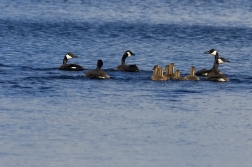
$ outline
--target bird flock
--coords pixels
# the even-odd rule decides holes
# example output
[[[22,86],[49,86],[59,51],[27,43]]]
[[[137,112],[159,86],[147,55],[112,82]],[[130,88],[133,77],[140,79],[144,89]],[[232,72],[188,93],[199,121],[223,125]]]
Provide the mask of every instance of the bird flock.
[[[225,62],[229,62],[228,60],[222,57],[219,57],[218,51],[216,49],[212,49],[203,53],[208,54],[210,54],[214,56],[214,61],[213,66],[212,68],[208,70],[206,69],[202,69],[198,71],[196,71],[196,69],[193,65],[190,69],[190,74],[184,77],[180,76],[180,70],[178,70],[174,71],[174,63],[165,66],[165,75],[163,68],[158,65],[154,65],[153,69],[153,74],[150,78],[151,80],[156,81],[179,80],[187,80],[196,81],[200,80],[199,76],[206,76],[206,80],[223,82],[228,81],[229,81],[228,77],[224,74],[218,69],[219,64],[221,64]],[[141,70],[135,65],[137,64],[126,64],[125,61],[127,57],[133,56],[135,55],[132,51],[128,50],[126,50],[123,55],[121,60],[121,64],[117,66],[114,70],[117,70],[131,72],[138,72]],[[109,79],[110,77],[105,71],[101,70],[102,65],[103,67],[103,62],[101,59],[97,60],[97,65],[96,69],[90,70],[85,73],[84,77],[96,78],[101,79]],[[69,52],[64,56],[63,63],[58,69],[60,70],[77,71],[85,70],[82,66],[75,64],[67,64],[67,61],[72,58],[76,58],[77,56],[72,53]]]

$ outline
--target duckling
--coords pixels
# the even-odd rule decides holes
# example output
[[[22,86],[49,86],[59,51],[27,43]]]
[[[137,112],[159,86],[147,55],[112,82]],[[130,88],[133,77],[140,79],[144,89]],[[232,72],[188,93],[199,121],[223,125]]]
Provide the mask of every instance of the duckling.
[[[85,69],[81,66],[76,64],[67,64],[67,61],[72,58],[77,58],[77,56],[72,53],[68,52],[69,53],[66,53],[65,57],[64,55],[63,64],[57,69],[61,70],[76,71],[80,71]]]
[[[152,80],[157,80],[158,76],[159,78],[158,71],[159,73],[158,69],[159,71],[159,66],[157,65],[156,64],[153,68],[153,75],[151,77]]]
[[[166,79],[163,74],[163,68],[159,67],[158,70],[158,74],[160,77],[159,81],[160,80],[161,81],[165,81]]]
[[[170,67],[169,72],[170,79],[174,79],[175,78],[174,67],[174,63],[171,63],[169,67]]]
[[[185,80],[200,80],[199,77],[194,75],[194,74],[196,70],[194,66],[192,66],[190,70],[190,75],[189,75],[185,77]]]
[[[221,64],[224,62],[231,62],[223,57],[219,57],[218,51],[215,49],[210,49],[210,50],[203,53],[208,54],[210,54],[214,56],[215,58],[214,62],[215,64],[216,59],[218,59],[220,65]],[[214,70],[214,65],[213,66],[212,68],[208,70],[206,69],[202,69],[196,72],[195,74],[198,76],[206,76],[213,71],[214,71],[213,68]]]
[[[167,79],[165,80],[174,79],[175,79],[174,67],[174,63],[169,64],[171,65],[167,65],[165,66],[166,72],[167,73],[163,76]]]
[[[159,67],[160,68],[155,68],[153,72],[153,76],[151,76],[151,79],[155,81],[165,81],[165,79],[163,75],[163,69]]]
[[[103,65],[103,61],[99,59],[98,61],[97,59],[97,68],[93,70],[89,70],[84,76],[85,77],[95,78],[102,79],[107,79],[111,77],[108,75],[107,74],[105,71],[101,70],[101,68]]]
[[[137,64],[133,64],[127,65],[126,66],[125,61],[127,57],[133,56],[136,55],[129,50],[126,50],[123,55],[121,61],[121,65],[118,66],[114,69],[117,70],[118,70],[130,72],[138,72],[141,70],[135,65]]]
[[[156,70],[154,69],[159,68],[159,66],[158,65],[154,65],[153,69],[151,70]]]
[[[168,65],[165,66],[166,74],[164,76],[166,80],[169,80],[171,76],[169,72],[170,68],[170,66]]]
[[[220,82],[224,82],[229,81],[229,78],[224,75],[223,73],[219,72],[218,67],[220,63],[218,62],[220,62],[219,59],[217,59],[214,64],[213,71],[211,71],[206,78],[206,80],[216,81]]]
[[[175,79],[178,80],[185,80],[185,77],[181,77],[180,75],[180,71],[178,70],[176,70],[175,75]]]

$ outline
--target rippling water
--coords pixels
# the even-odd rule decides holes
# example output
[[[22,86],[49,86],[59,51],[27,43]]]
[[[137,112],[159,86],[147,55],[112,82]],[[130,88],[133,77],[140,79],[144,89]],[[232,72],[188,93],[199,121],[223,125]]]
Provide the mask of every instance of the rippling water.
[[[152,1],[74,1],[62,0],[48,1],[32,0],[24,2],[19,0],[13,1],[2,0],[0,4],[1,9],[0,14],[1,59],[0,64],[0,166],[133,166],[212,166],[240,166],[251,167],[252,145],[251,103],[252,95],[251,49],[252,29],[252,2],[247,0],[229,1]],[[153,66],[157,64],[163,67],[171,62],[175,63],[175,69],[180,69],[183,76],[187,75],[191,66],[195,65],[196,69],[211,68],[213,63],[213,57],[202,53],[212,48],[218,49],[220,55],[232,61],[219,66],[220,70],[230,78],[230,82],[222,83],[205,81],[203,77],[200,82],[178,81],[155,82],[150,80]],[[80,57],[69,61],[84,66],[87,70],[77,72],[57,71],[66,52],[72,52]],[[141,72],[131,73],[112,71],[120,63],[122,54],[127,49],[132,50],[137,56],[127,58],[126,63],[137,64]],[[104,63],[103,69],[112,77],[108,80],[95,80],[82,77],[86,71],[95,68],[97,59],[102,59]]]

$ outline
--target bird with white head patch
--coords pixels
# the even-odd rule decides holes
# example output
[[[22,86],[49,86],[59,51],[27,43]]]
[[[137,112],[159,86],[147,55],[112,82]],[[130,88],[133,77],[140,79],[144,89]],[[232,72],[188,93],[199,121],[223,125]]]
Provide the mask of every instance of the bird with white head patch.
[[[77,56],[72,53],[68,52],[69,53],[66,53],[65,57],[64,55],[63,64],[57,69],[61,70],[76,71],[81,71],[85,69],[81,66],[76,64],[67,64],[67,61],[72,58],[77,58]]]
[[[221,61],[218,59],[216,59],[214,63],[213,70],[209,73],[208,74],[206,78],[206,80],[214,81],[223,82],[229,81],[229,78],[218,70],[218,67]]]
[[[129,50],[126,50],[123,55],[121,61],[121,65],[118,66],[114,69],[117,70],[132,72],[138,72],[141,70],[135,65],[137,64],[132,64],[126,65],[125,61],[127,57],[134,56],[135,54]]]
[[[218,51],[215,49],[210,49],[210,50],[203,53],[208,54],[210,54],[214,56],[215,57],[214,62],[215,65],[215,63],[217,60],[219,64],[221,64],[225,62],[230,62],[230,61],[222,57],[219,57]],[[202,69],[196,72],[195,75],[200,76],[208,76],[208,74],[212,72],[213,70],[214,72],[214,65],[213,66],[212,68],[208,70],[206,69]],[[220,70],[219,72],[221,73]]]

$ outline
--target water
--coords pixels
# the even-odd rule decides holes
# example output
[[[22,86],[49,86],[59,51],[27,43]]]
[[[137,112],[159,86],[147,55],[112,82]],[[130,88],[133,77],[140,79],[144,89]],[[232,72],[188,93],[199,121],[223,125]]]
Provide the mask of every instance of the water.
[[[252,146],[251,120],[252,76],[251,70],[252,2],[247,0],[229,1],[144,1],[70,1],[66,0],[44,1],[35,0],[25,1],[10,1],[2,0],[0,4],[1,9],[0,14],[1,59],[0,64],[0,166],[42,166],[182,166],[207,166],[211,167],[226,166],[251,166]],[[155,82],[150,80],[153,66],[157,64],[163,67],[171,62],[175,63],[175,69],[180,69],[183,76],[187,75],[192,64],[198,69],[213,67],[213,57],[202,53],[215,47],[221,55],[232,62],[220,65],[220,70],[230,78],[230,82],[220,83],[205,81],[203,77],[200,82],[179,81]],[[102,59],[104,63],[103,69],[112,77],[108,80],[93,80],[82,77],[86,71],[72,72],[57,70],[66,52],[72,52],[79,57],[70,61],[81,65],[88,69],[95,69],[97,59]],[[126,63],[135,64],[141,69],[141,73],[128,73],[111,70],[119,64],[123,53],[127,49],[132,50],[137,56],[126,59]]]

